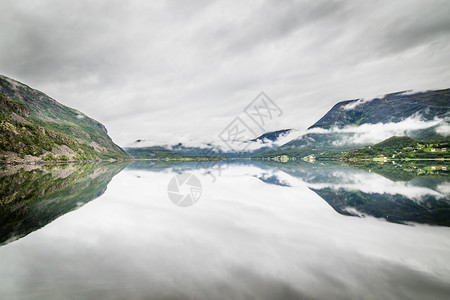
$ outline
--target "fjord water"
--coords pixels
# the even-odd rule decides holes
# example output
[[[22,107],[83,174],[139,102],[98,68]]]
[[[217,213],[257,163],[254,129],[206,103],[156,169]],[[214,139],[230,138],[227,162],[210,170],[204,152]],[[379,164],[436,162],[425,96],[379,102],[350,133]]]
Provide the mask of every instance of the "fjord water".
[[[305,299],[444,299],[450,295],[450,185],[446,173],[423,176],[400,175],[386,166],[361,167],[301,162],[284,164],[270,162],[229,161],[209,163],[136,162],[129,164],[94,164],[39,168],[35,166],[2,170],[0,183],[2,200],[0,226],[0,299]],[[184,172],[192,174],[200,180],[202,187],[200,200],[191,207],[180,207],[171,202],[166,188],[173,177]]]

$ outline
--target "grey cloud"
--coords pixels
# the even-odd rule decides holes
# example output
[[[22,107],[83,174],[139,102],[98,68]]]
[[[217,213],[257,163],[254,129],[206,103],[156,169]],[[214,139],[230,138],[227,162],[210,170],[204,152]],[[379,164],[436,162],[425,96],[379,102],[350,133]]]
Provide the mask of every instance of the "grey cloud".
[[[450,20],[448,16],[450,13],[449,6],[443,1],[434,1],[434,3],[411,3],[403,2],[395,3],[389,10],[385,8],[381,8],[379,12],[376,12],[377,6],[374,7],[374,14],[379,16],[375,22],[372,22],[365,33],[367,38],[372,40],[375,50],[381,55],[401,52],[417,46],[424,45],[443,37],[448,37],[450,33]],[[375,1],[375,5],[379,4]]]
[[[327,18],[331,15],[335,14],[339,14],[344,7],[342,2],[332,1],[315,1],[308,4],[304,1],[268,1],[257,6],[250,12],[248,16],[234,23],[224,22],[216,30],[211,32],[210,40],[218,40],[224,44],[225,48],[229,49],[233,52],[241,52],[246,51],[258,46],[264,46],[289,35],[303,27]]]

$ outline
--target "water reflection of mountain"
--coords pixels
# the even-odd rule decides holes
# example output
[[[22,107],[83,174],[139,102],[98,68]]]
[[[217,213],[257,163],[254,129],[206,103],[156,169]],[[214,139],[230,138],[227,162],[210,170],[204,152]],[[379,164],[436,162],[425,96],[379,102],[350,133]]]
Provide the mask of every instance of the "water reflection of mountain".
[[[309,188],[315,192],[340,214],[351,216],[361,216],[368,215],[385,219],[390,222],[401,223],[413,222],[445,226],[450,226],[450,185],[447,174],[442,172],[417,175],[413,172],[408,173],[407,177],[395,176],[397,169],[391,170],[392,166],[368,165],[360,165],[351,167],[338,163],[309,163],[301,161],[289,163],[263,162],[281,170],[305,182]],[[395,181],[396,178],[404,180]]]
[[[107,183],[127,165],[122,163],[92,163],[90,164],[77,164],[34,166],[11,166],[0,170],[0,245],[5,244],[18,239],[44,226],[59,217],[73,210],[77,209],[88,202],[94,200],[106,191]]]
[[[279,178],[274,174],[266,173],[265,173],[258,175],[254,175],[254,177],[255,177],[266,183],[281,186],[290,187],[291,185],[287,182],[284,180]]]

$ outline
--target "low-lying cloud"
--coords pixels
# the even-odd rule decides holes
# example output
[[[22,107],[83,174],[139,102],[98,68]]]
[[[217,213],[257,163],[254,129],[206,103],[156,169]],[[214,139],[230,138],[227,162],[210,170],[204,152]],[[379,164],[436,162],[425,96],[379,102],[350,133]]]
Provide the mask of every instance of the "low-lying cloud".
[[[306,131],[303,135],[312,133],[313,134],[342,134],[342,138],[332,142],[334,146],[339,146],[355,144],[371,144],[380,142],[393,136],[411,136],[416,131],[435,127],[433,130],[437,133],[444,136],[450,135],[449,118],[435,118],[432,120],[423,120],[420,115],[416,114],[399,122],[380,123],[372,124],[367,123],[359,126],[346,126],[342,128],[334,127],[330,129],[314,128]]]

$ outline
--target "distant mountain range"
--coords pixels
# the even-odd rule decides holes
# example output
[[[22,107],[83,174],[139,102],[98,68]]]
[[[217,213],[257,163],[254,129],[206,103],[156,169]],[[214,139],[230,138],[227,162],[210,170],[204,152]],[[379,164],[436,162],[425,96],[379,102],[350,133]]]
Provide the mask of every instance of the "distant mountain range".
[[[347,100],[338,103],[303,134],[283,144],[278,143],[282,138],[288,136],[294,130],[286,129],[266,133],[254,139],[248,141],[249,145],[259,145],[256,150],[252,147],[239,153],[224,151],[212,144],[208,144],[202,147],[187,147],[182,144],[151,147],[140,147],[139,144],[145,144],[143,140],[138,140],[130,147],[125,149],[129,154],[141,157],[157,156],[156,151],[166,150],[165,155],[195,156],[250,157],[259,157],[280,155],[284,154],[288,155],[303,156],[316,153],[329,152],[341,152],[377,143],[394,136],[406,136],[421,140],[446,140],[450,133],[450,89],[414,93],[408,92],[399,92],[368,100],[361,99]]]
[[[127,158],[128,156],[122,149],[111,140],[104,125],[79,111],[63,105],[43,93],[15,80],[0,75],[0,161],[7,162],[54,161],[77,161]]]
[[[292,132],[294,130],[290,129],[284,129],[276,131],[268,132],[250,141],[262,142],[264,143],[271,142],[276,142],[279,138],[288,134]]]
[[[208,143],[198,147],[192,146],[187,146],[181,143],[174,145],[144,146],[148,141],[140,139],[136,141],[128,147],[124,148],[126,152],[136,158],[174,158],[186,156],[203,157],[214,157],[237,158],[248,158],[266,151],[278,148],[277,141],[292,132],[292,129],[285,129],[266,133],[254,139],[247,141],[249,148],[254,150],[248,150],[240,152],[229,150],[224,150],[220,148],[212,143]]]

